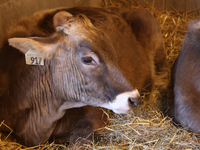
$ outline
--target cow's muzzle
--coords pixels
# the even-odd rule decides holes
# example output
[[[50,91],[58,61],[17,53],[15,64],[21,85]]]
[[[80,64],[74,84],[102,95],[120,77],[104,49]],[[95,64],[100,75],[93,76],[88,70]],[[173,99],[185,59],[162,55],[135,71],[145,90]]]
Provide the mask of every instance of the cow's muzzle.
[[[129,106],[133,108],[133,107],[137,107],[136,106],[141,104],[142,103],[142,99],[140,95],[139,97],[136,98],[130,97],[128,99]]]
[[[116,97],[112,102],[109,102],[110,108],[111,109],[116,113],[121,114],[125,114],[129,112],[132,108],[140,104],[142,100],[141,101],[141,97],[138,91],[138,90],[134,89],[136,90],[134,90],[130,92],[125,92],[118,95]]]

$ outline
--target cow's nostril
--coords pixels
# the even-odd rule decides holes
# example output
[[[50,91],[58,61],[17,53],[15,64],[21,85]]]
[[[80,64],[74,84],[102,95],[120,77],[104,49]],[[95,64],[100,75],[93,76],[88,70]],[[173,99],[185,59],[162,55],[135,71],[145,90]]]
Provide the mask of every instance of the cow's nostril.
[[[133,99],[135,98],[129,97],[128,100],[131,106],[137,106],[137,102]]]

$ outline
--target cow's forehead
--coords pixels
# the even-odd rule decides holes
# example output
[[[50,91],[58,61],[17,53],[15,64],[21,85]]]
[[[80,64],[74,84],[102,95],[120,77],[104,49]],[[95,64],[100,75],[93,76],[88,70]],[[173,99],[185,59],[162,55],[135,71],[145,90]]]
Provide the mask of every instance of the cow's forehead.
[[[89,38],[80,40],[78,44],[80,44],[77,46],[81,48],[84,47],[90,50],[103,58],[108,58],[114,60],[112,59],[116,59],[115,56],[115,52],[113,46],[111,42],[108,42],[111,40],[106,39],[102,39],[98,37],[92,37],[94,38]]]
[[[66,24],[64,32],[80,44],[87,46],[88,48],[99,49],[101,46],[104,50],[105,49],[113,47],[112,44],[111,39],[103,32],[94,26],[86,16],[81,14],[71,18]]]

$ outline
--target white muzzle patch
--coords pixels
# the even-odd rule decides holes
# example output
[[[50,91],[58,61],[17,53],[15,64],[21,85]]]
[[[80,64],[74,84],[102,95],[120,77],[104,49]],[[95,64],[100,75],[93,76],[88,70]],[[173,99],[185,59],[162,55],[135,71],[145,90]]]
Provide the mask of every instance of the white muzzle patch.
[[[130,98],[136,99],[140,97],[140,95],[137,89],[131,92],[125,92],[118,95],[116,97],[113,101],[114,102],[108,102],[110,103],[105,105],[102,107],[113,110],[115,113],[120,114],[125,114],[129,113],[129,112],[132,108],[130,104],[131,102],[130,103]]]

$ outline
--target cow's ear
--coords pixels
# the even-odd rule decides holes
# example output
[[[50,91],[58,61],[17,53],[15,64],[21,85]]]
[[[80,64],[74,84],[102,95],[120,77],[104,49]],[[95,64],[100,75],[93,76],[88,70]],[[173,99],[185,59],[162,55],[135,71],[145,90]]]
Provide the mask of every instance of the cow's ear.
[[[56,13],[53,18],[53,22],[55,30],[57,30],[57,31],[65,27],[63,26],[66,25],[68,20],[74,16],[68,12],[64,11],[62,11],[57,13]]]
[[[38,37],[37,40],[34,40],[34,38],[10,38],[9,40],[8,38],[9,45],[10,45],[25,54],[28,50],[31,50],[37,52],[35,53],[39,53],[45,58],[52,58],[54,55],[54,51],[56,47],[56,45],[54,44],[42,43]]]

